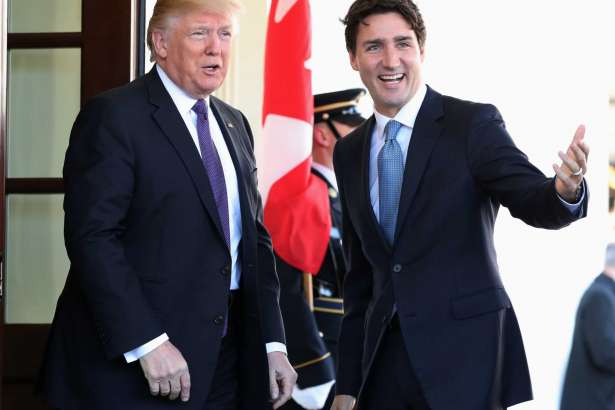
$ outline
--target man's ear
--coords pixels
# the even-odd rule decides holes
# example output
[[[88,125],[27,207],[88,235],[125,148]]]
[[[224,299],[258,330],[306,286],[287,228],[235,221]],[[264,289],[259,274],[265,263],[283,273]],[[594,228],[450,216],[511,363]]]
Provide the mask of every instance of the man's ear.
[[[327,131],[327,125],[324,123],[318,123],[314,124],[313,133],[313,144],[322,147],[327,147],[330,145],[329,138]]]
[[[167,58],[168,52],[168,44],[167,33],[161,30],[154,30],[152,33],[152,43],[155,50],[157,56],[163,59]]]
[[[354,71],[359,71],[356,57],[355,53],[349,50],[348,53],[350,64]]]

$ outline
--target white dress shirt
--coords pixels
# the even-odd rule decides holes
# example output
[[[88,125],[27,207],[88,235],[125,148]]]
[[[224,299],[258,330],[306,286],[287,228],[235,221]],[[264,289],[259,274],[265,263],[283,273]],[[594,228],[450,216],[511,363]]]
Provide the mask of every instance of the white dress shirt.
[[[338,191],[338,186],[334,170],[320,163],[316,162],[312,162],[311,166],[314,170],[318,171],[335,190]]]
[[[379,194],[378,171],[377,157],[384,144],[384,129],[389,120],[394,119],[403,125],[398,131],[396,139],[402,151],[404,168],[405,169],[407,155],[412,133],[418,112],[426,95],[427,89],[425,84],[421,84],[412,98],[400,110],[394,118],[390,118],[378,112],[374,108],[374,114],[376,122],[371,139],[369,170],[369,188],[371,203],[376,218],[379,222]]]
[[[226,187],[228,201],[230,244],[230,253],[232,262],[230,288],[232,290],[238,289],[241,275],[241,264],[238,258],[240,241],[242,236],[242,225],[237,176],[235,168],[219,124],[211,109],[208,96],[204,101],[208,108],[208,120],[212,140],[222,164]],[[197,115],[192,109],[197,100],[186,93],[172,81],[160,66],[156,65],[157,72],[165,88],[170,95],[184,122],[200,155],[200,147],[196,125]],[[138,359],[156,348],[169,339],[166,333],[131,351],[124,354],[126,361],[130,363]],[[267,352],[278,351],[287,352],[284,344],[273,342],[266,344]]]

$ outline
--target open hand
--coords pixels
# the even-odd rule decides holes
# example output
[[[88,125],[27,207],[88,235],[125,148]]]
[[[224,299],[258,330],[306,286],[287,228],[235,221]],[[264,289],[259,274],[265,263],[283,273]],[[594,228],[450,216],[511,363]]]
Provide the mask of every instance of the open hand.
[[[562,161],[562,165],[553,164],[553,168],[556,174],[556,189],[559,195],[567,201],[572,203],[577,200],[577,194],[583,179],[584,175],[587,171],[587,160],[589,153],[589,146],[583,141],[585,133],[585,127],[581,124],[577,129],[570,145],[565,153],[559,152],[559,156]]]

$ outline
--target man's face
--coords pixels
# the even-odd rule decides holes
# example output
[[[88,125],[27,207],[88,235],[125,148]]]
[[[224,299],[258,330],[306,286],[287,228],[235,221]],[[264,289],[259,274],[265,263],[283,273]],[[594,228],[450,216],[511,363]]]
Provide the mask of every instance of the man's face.
[[[232,31],[232,23],[229,17],[204,11],[195,11],[176,18],[170,25],[166,32],[154,34],[154,42],[158,56],[157,62],[177,85],[194,98],[204,98],[219,88],[225,78],[228,69]]]
[[[411,98],[416,92],[422,81],[421,69],[424,56],[423,51],[419,46],[415,33],[399,13],[390,13],[370,15],[359,25],[355,52],[349,54],[351,64],[354,70],[358,71],[374,102],[376,110],[382,114],[393,118],[397,113]]]

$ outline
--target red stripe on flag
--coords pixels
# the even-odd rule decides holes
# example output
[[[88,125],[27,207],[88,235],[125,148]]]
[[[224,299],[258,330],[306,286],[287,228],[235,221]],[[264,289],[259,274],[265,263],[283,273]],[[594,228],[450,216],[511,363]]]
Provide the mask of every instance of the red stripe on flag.
[[[311,160],[308,158],[272,185],[264,212],[265,224],[270,233],[274,248],[278,256],[290,265],[304,272],[315,274],[319,271],[325,256],[328,245],[331,227],[331,222],[328,195],[328,188],[325,182],[309,173]],[[306,179],[306,168],[308,172]]]
[[[312,124],[313,112],[311,81],[311,72],[305,68],[305,62],[311,57],[311,35],[309,2],[305,0],[298,0],[280,22],[275,23],[275,11],[278,6],[279,0],[273,0],[269,14],[265,56],[265,82],[262,124],[270,113],[295,118]]]

